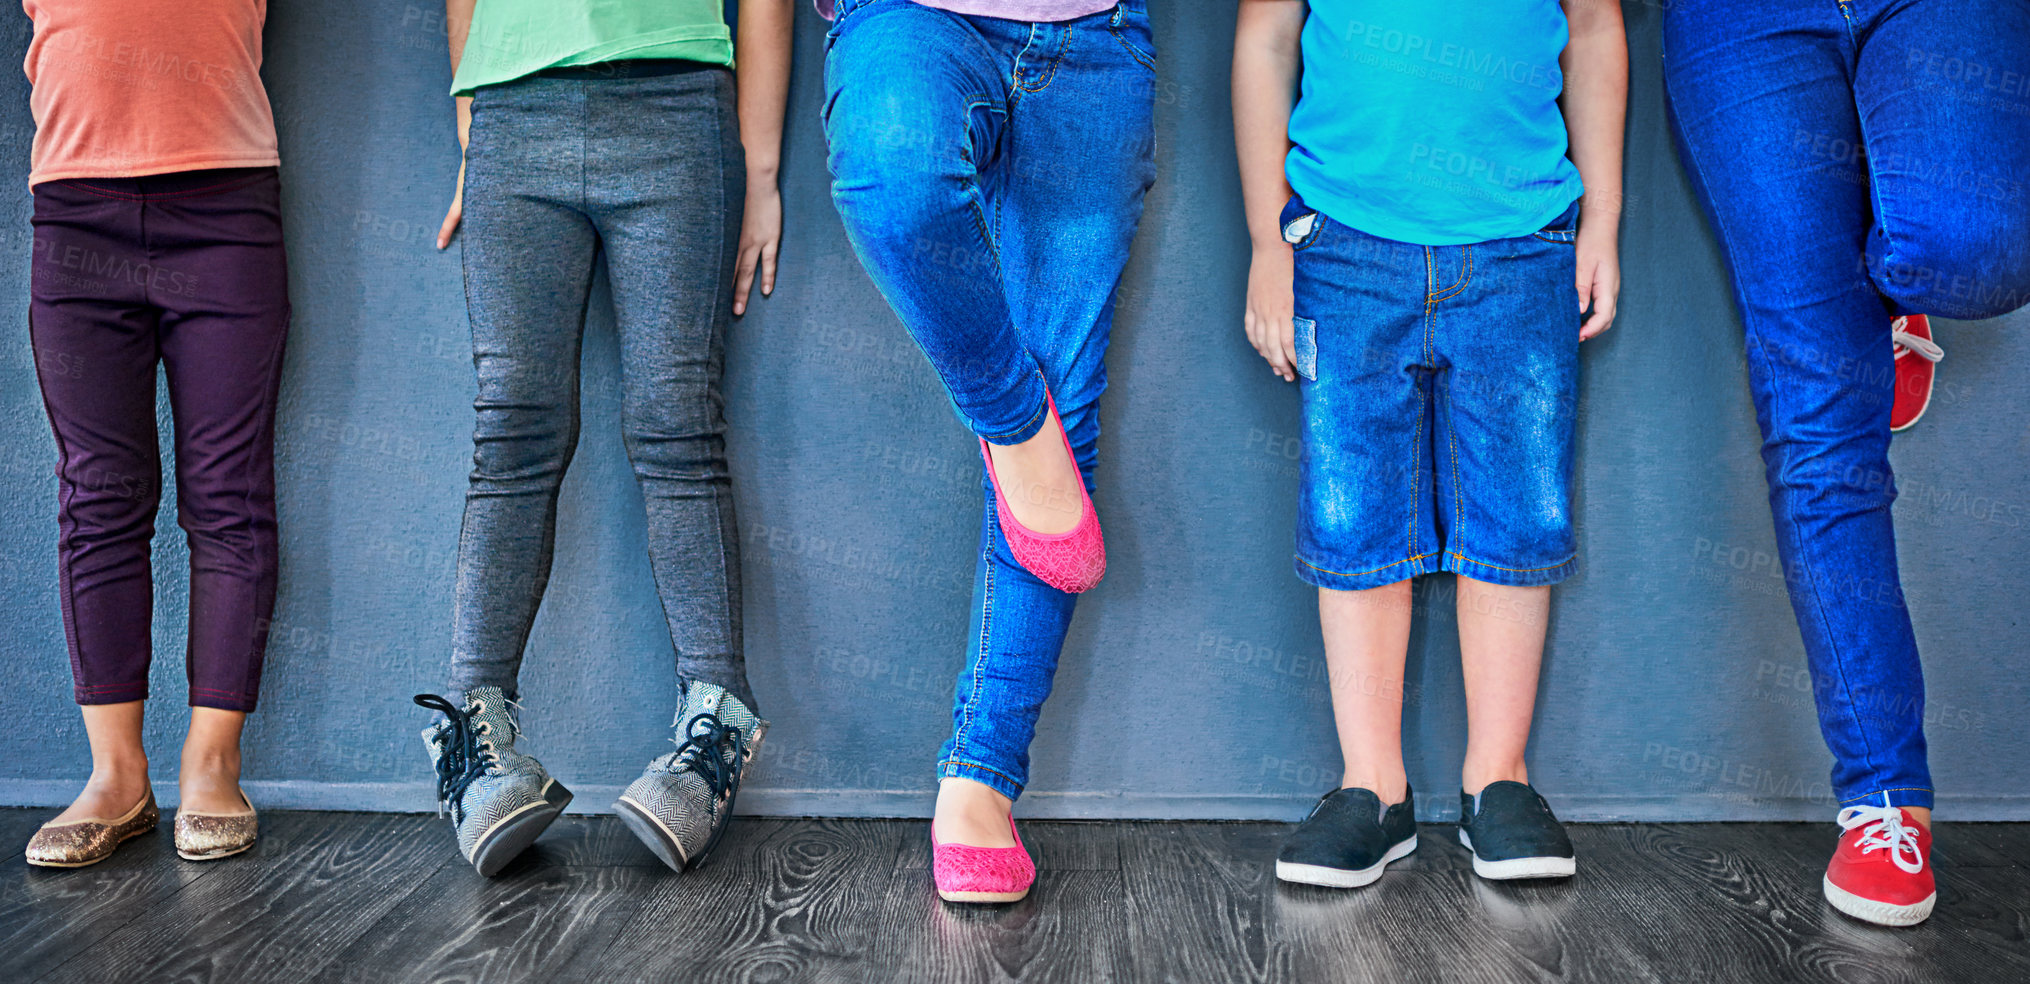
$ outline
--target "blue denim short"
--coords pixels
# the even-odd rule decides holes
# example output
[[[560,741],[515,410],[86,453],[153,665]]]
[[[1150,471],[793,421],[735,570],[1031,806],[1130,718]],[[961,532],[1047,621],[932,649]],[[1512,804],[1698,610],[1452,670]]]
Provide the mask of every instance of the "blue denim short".
[[[1553,583],[1572,573],[1576,552],[1570,508],[1580,317],[1575,289],[1577,205],[1536,234],[1467,245],[1429,247],[1373,237],[1330,219],[1293,198],[1282,214],[1283,229],[1295,252],[1295,345],[1303,402],[1303,450],[1296,572],[1311,585],[1344,590],[1368,589],[1443,569],[1495,584],[1526,586]]]

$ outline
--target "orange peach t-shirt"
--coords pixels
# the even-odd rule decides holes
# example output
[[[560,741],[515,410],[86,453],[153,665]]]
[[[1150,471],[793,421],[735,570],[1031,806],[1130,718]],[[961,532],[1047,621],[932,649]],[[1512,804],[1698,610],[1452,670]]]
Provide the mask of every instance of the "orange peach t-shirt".
[[[125,177],[214,168],[275,166],[279,161],[272,111],[259,75],[266,0],[22,0],[35,30],[23,66],[32,87],[30,102],[36,128],[31,157],[31,184],[62,178]]]

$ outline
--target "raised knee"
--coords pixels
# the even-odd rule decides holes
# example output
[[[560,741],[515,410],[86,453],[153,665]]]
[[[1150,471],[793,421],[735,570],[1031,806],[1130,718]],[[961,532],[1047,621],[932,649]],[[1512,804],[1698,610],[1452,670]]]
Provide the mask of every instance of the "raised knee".
[[[2030,213],[2022,209],[1991,207],[1964,211],[1953,218],[1895,238],[1892,249],[1873,271],[1881,291],[1909,309],[1956,319],[1975,320],[1998,317],[2030,304]]]

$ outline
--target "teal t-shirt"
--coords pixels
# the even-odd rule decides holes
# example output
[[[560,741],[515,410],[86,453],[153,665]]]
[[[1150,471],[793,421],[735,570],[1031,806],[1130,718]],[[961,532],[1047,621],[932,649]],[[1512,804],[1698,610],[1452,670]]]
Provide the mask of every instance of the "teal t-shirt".
[[[1577,169],[1567,158],[1567,136],[1558,101],[1563,82],[1558,60],[1568,40],[1568,25],[1557,0],[1311,0],[1301,36],[1303,67],[1301,94],[1288,127],[1294,145],[1286,161],[1287,180],[1311,209],[1370,235],[1422,245],[1456,245],[1526,235],[1561,215],[1583,191]]]
[[[578,66],[623,59],[672,58],[731,65],[734,51],[721,0],[478,0],[453,85],[453,95],[468,95],[477,87],[511,81],[548,68]]]

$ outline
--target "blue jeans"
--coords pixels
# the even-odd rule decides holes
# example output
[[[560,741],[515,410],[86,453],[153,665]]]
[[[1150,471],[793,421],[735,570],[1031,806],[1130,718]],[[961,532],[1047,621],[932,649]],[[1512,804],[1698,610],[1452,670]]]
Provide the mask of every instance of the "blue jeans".
[[[1580,318],[1571,301],[1575,272],[1576,204],[1537,234],[1472,244],[1428,247],[1367,235],[1291,199],[1281,217],[1294,251],[1295,351],[1303,401],[1303,453],[1296,571],[1308,584],[1340,590],[1365,590],[1443,569],[1494,584],[1529,586],[1553,583],[1570,574],[1576,554],[1570,506]]]
[[[1933,797],[1922,728],[1923,682],[1917,647],[1898,576],[1890,506],[1895,496],[1888,455],[1894,373],[1888,323],[1893,314],[1920,312],[1959,318],[1996,317],[2030,300],[2030,92],[2023,81],[2030,44],[2030,6],[2016,0],[1675,0],[1664,22],[1665,73],[1680,154],[1727,258],[1742,319],[1779,549],[1810,666],[1822,731],[1835,758],[1832,786],[1842,804],[1868,800],[1929,808]]]
[[[864,267],[936,370],[960,418],[975,435],[998,444],[1021,443],[1042,427],[1047,385],[1089,489],[1093,484],[1100,397],[1116,289],[1153,177],[1153,57],[1148,18],[1141,0],[1127,0],[1111,11],[1053,24],[953,14],[905,0],[840,0],[827,44],[825,119],[835,204]],[[973,779],[1015,798],[1027,782],[1028,750],[1076,599],[1041,582],[1016,562],[1000,532],[983,468],[984,508],[966,667],[958,679],[952,735],[940,755],[939,775]]]

